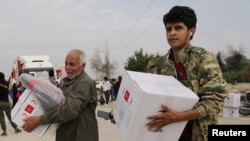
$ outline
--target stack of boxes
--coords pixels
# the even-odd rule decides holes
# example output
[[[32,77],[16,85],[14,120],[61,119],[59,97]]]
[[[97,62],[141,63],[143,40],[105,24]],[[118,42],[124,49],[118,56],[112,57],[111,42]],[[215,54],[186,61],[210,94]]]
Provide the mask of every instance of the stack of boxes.
[[[224,100],[223,115],[223,117],[230,118],[238,118],[239,116],[240,99],[240,94],[232,93],[230,93]]]

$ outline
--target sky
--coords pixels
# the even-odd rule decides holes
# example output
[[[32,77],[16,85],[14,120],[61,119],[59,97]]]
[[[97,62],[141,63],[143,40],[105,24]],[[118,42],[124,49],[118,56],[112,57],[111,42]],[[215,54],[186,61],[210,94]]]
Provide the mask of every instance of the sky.
[[[250,26],[250,0],[152,0],[0,0],[0,59],[1,63],[0,67],[0,71],[5,73],[7,80],[11,72],[13,62],[19,55],[49,55],[52,62],[56,68],[64,66],[65,57],[68,51],[74,48],[82,49],[86,53],[87,57],[86,72],[93,78],[97,77],[94,72],[90,67],[90,60],[94,55],[96,49],[102,50],[107,44],[110,51],[110,59],[111,63],[115,63],[117,68],[113,78],[123,73],[124,69],[124,65],[128,58],[135,54],[133,53],[141,48],[146,53],[154,54],[158,53],[165,54],[170,48],[166,40],[165,33],[165,28],[162,21],[163,15],[169,11],[172,6],[179,5],[183,5],[188,6],[194,9],[198,19],[196,32],[191,43],[193,45],[203,47],[216,54],[220,51],[226,55],[228,52],[228,45],[236,49],[240,47],[244,49],[245,56],[250,54]]]

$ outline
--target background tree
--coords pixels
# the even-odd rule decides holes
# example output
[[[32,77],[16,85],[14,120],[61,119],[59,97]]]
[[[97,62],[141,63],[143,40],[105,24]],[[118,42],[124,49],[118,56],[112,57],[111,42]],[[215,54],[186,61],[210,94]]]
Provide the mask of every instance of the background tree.
[[[135,51],[133,56],[132,56],[128,58],[126,63],[125,64],[125,69],[128,70],[142,72],[146,72],[146,68],[149,60],[153,59],[154,57],[154,55],[153,54],[143,53],[143,49],[138,50],[140,51]]]
[[[97,48],[96,47],[95,52],[93,56],[90,60],[91,66],[91,68],[95,73],[97,79],[97,75],[101,73],[102,71],[102,63],[103,65],[102,60],[100,56],[100,50]]]
[[[220,66],[222,71],[224,72],[226,70],[225,66],[226,68],[224,61],[223,63],[223,59],[221,53],[222,52],[218,52],[216,56],[218,61],[218,63]]]
[[[240,81],[243,82],[250,82],[250,72],[249,74],[250,70],[250,61],[248,58],[248,63],[247,64],[242,72],[241,76],[240,77]]]
[[[237,81],[240,82],[250,82],[250,61],[244,54],[244,48],[241,44],[238,49],[234,49],[233,46],[228,46],[228,55],[218,52],[216,55],[217,59],[223,73],[223,76],[225,80],[229,83],[230,83],[233,77],[237,75]],[[160,55],[158,54],[154,55],[152,54],[144,53],[142,48],[138,51],[135,51],[133,56],[132,56],[128,58],[126,63],[125,64],[125,69],[128,70],[142,72],[146,72],[146,67],[148,63],[148,61]]]
[[[96,50],[95,48],[95,53],[91,59],[90,58],[91,68],[94,72],[95,70],[96,75],[96,79],[97,79],[97,75],[101,76],[102,75],[108,76],[106,77],[111,78],[111,75],[114,75],[116,69],[117,63],[115,62],[111,63],[110,60],[110,47],[108,42],[106,40],[104,47],[102,48],[102,52],[97,48]]]
[[[104,62],[102,66],[102,72],[109,78],[111,78],[111,74],[113,74],[116,69],[116,67],[117,66],[113,65],[117,63],[110,63],[110,47],[108,42],[106,41],[105,45],[103,49],[104,53]]]
[[[247,62],[247,59],[245,55],[243,54],[244,50],[241,48],[238,50],[235,49],[231,46],[228,47],[229,51],[229,56],[225,58],[225,59],[227,70],[231,70],[234,73],[236,73],[244,69],[245,66]]]
[[[249,64],[249,60],[247,58],[244,54],[244,47],[241,45],[240,45],[238,50],[234,48],[232,47],[234,46],[228,46],[228,55],[229,56],[225,57],[225,70],[223,71],[224,77],[228,82],[231,82],[231,79],[235,76],[237,77],[237,81],[239,82],[243,82],[243,77],[246,77],[242,75],[245,74],[246,68]]]

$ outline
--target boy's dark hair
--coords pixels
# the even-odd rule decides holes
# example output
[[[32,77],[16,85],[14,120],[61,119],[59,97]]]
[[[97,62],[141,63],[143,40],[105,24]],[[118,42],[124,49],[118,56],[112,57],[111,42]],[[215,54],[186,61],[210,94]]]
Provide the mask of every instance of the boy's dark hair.
[[[185,6],[174,6],[170,11],[163,16],[163,22],[166,27],[167,22],[168,23],[172,23],[183,22],[188,28],[189,29],[193,27],[196,27],[197,19],[196,15],[194,11],[194,10],[189,7]]]

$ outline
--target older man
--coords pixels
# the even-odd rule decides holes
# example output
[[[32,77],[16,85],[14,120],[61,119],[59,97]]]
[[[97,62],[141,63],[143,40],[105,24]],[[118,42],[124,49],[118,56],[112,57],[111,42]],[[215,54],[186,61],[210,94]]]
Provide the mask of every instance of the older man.
[[[58,108],[50,112],[44,114],[38,117],[29,117],[23,120],[25,122],[22,127],[25,131],[30,132],[38,126],[42,124],[57,123],[61,123],[56,132],[56,141],[99,141],[98,132],[98,126],[96,117],[95,112],[97,104],[97,94],[95,85],[92,79],[88,76],[84,70],[85,69],[86,61],[85,53],[78,49],[72,49],[67,55],[65,61],[65,68],[67,75],[67,77],[63,79],[63,84],[62,89],[65,96],[67,100],[65,104]]]

